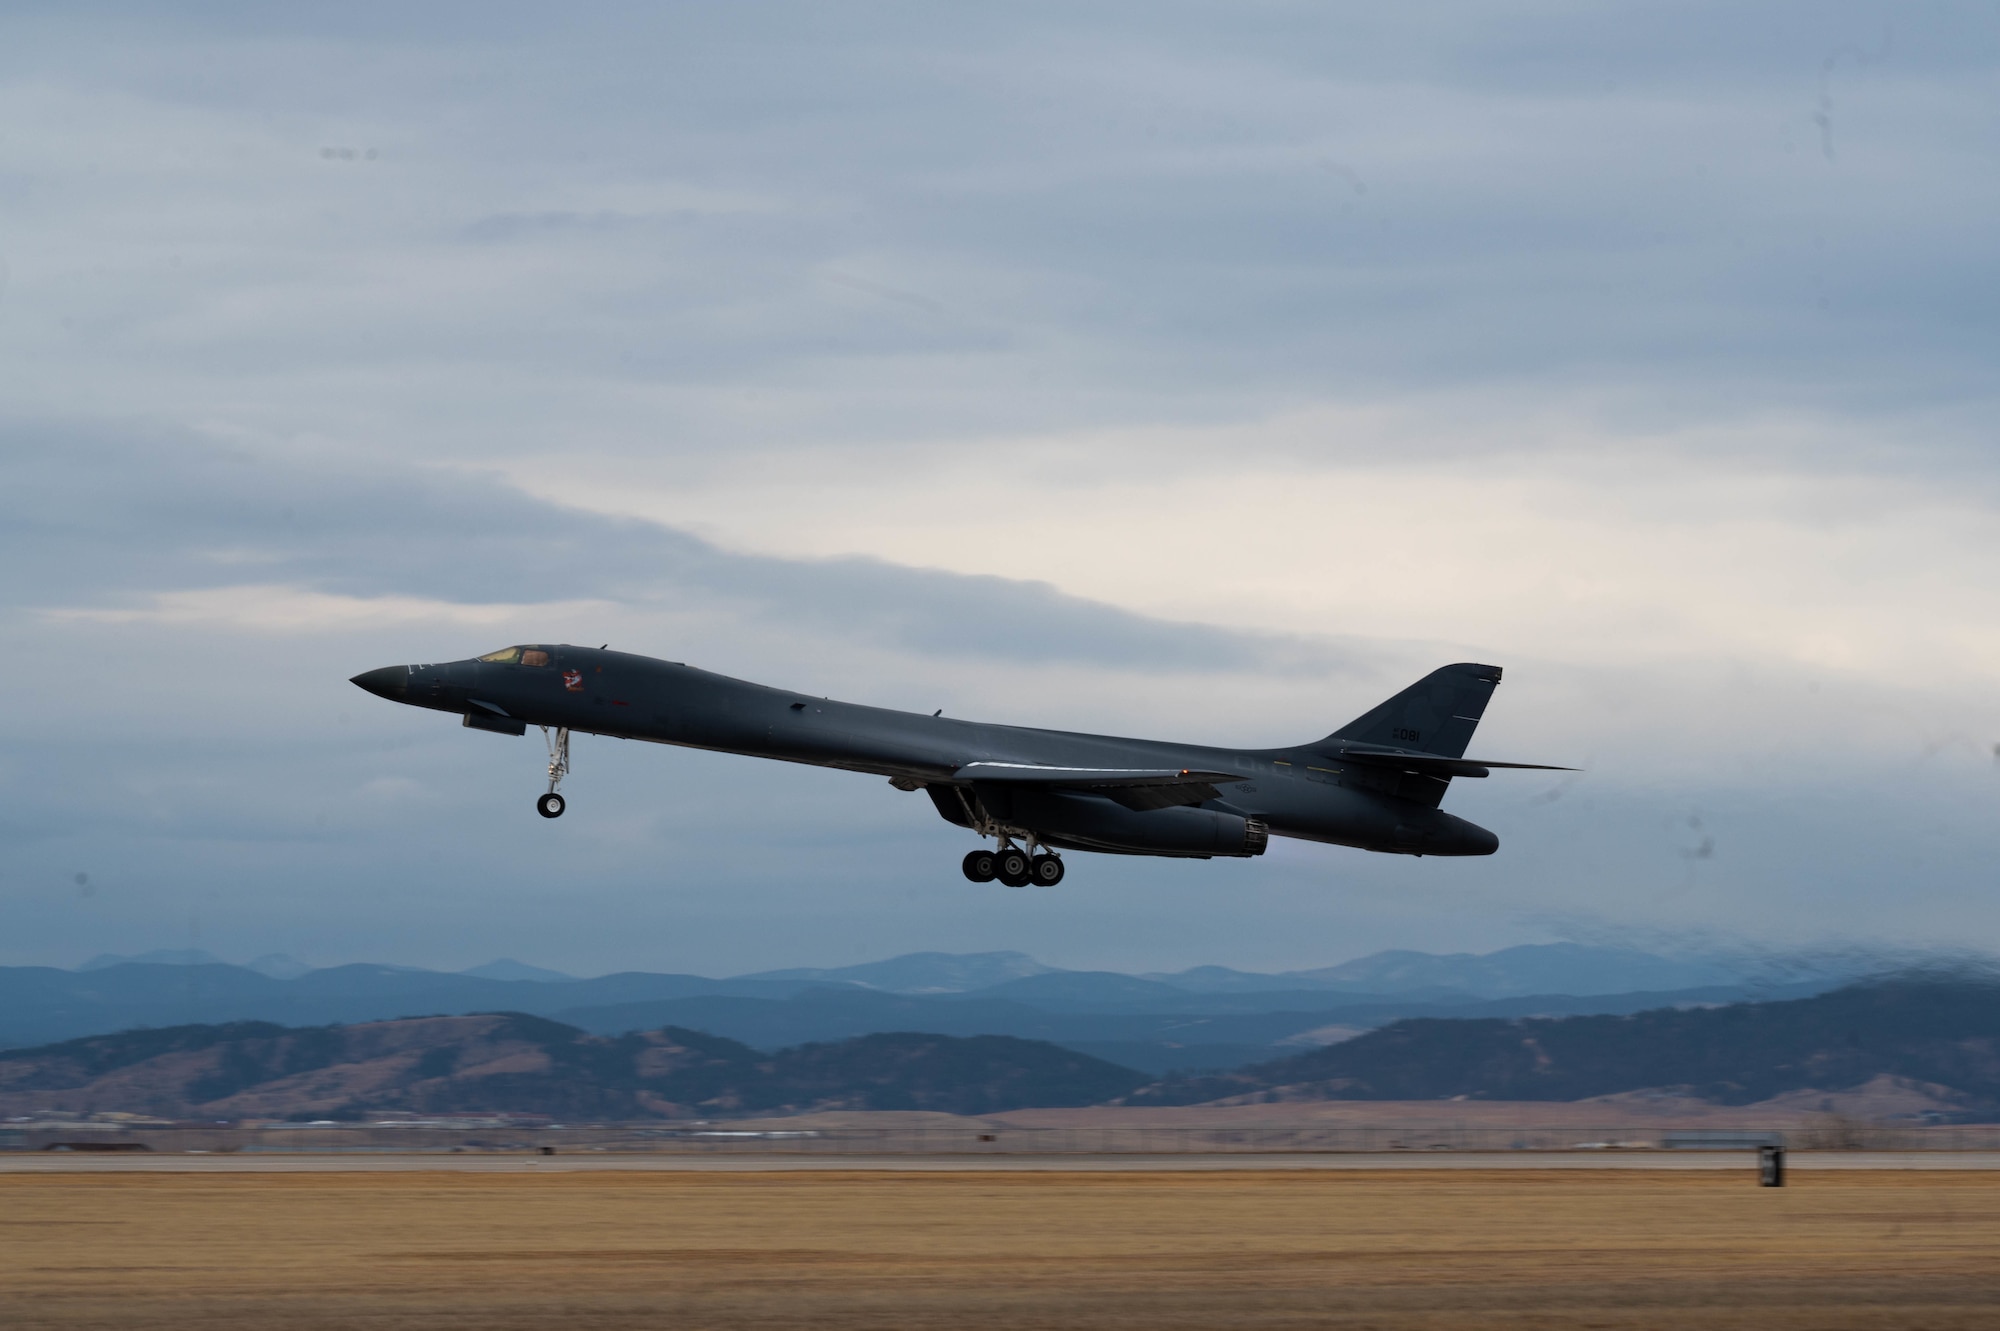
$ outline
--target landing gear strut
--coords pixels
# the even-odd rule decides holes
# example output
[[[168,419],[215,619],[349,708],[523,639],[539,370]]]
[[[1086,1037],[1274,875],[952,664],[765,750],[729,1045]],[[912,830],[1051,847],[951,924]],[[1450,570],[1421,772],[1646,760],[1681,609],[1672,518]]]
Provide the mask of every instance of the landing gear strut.
[[[558,791],[559,784],[568,773],[570,765],[569,749],[570,733],[568,727],[557,727],[552,735],[548,727],[542,726],[542,731],[549,753],[548,776],[550,789],[536,800],[537,811],[542,817],[550,819],[560,817],[566,809],[566,801]]]
[[[987,813],[984,807],[960,788],[955,792],[966,817],[964,824],[982,836],[993,836],[999,844],[995,850],[978,849],[968,853],[962,863],[962,871],[968,880],[979,884],[997,880],[1010,887],[1053,886],[1062,882],[1065,868],[1060,857],[1041,846],[1035,832],[1004,825]],[[1026,850],[1014,844],[1016,835],[1026,843]]]

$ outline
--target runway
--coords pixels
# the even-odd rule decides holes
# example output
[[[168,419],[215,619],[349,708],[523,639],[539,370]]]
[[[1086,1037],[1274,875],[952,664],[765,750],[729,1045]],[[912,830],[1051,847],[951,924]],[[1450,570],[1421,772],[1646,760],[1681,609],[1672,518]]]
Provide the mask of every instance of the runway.
[[[178,1154],[42,1152],[0,1155],[0,1174],[111,1174],[134,1173],[254,1174],[443,1172],[477,1174],[572,1173],[776,1173],[799,1172],[969,1173],[1105,1173],[1549,1171],[1749,1172],[1755,1169],[1755,1155],[1747,1151],[1609,1151],[1479,1152],[978,1155],[712,1154],[582,1152],[573,1154],[411,1152]],[[1788,1152],[1787,1169],[1800,1172],[1877,1171],[1975,1172],[2000,1170],[2000,1152],[1902,1151]]]

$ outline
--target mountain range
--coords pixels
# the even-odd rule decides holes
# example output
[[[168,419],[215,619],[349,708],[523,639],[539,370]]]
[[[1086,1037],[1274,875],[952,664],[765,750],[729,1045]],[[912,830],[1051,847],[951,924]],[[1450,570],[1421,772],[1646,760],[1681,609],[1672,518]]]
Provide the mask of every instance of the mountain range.
[[[890,1031],[1037,1038],[1152,1073],[1232,1067],[1347,1038],[1402,1017],[1599,1013],[1820,992],[1839,980],[1834,976],[1779,987],[1756,985],[1713,963],[1676,961],[1622,949],[1551,943],[1479,955],[1378,954],[1324,970],[1263,974],[1213,967],[1145,976],[1051,968],[1021,953],[920,953],[849,967],[767,971],[725,978],[634,971],[580,980],[508,958],[455,974],[374,963],[301,970],[287,957],[259,958],[260,967],[230,966],[197,951],[97,957],[74,972],[42,967],[0,968],[0,1048],[29,1046],[141,1027],[259,1020],[293,1026],[367,1022],[407,1016],[507,1011],[548,1017],[605,1036],[670,1026],[698,1029],[766,1050]]]
[[[708,1117],[837,1109],[920,1109],[962,1114],[1097,1104],[1148,1106],[1339,1100],[1571,1101],[1618,1095],[1676,1096],[1729,1105],[1785,1103],[1886,1086],[1928,1115],[1976,1122],[2000,1118],[2000,983],[1908,977],[1865,983],[1802,999],[1588,1016],[1401,1020],[1342,1042],[1218,1074],[1154,1076],[1053,1043],[1002,1036],[886,1032],[767,1051],[709,1033],[673,1026],[606,1036],[518,1012],[297,1028],[258,1022],[195,1025],[97,1036],[0,1054],[0,1116],[119,1111],[175,1118],[359,1118],[378,1114],[512,1111],[583,1120]]]
[[[1331,967],[1270,973],[1246,972],[1216,965],[1130,976],[1191,994],[1314,991],[1463,1000],[1557,993],[1577,995],[1680,989],[1741,983],[1748,977],[1743,969],[1715,961],[1670,959],[1632,949],[1559,943],[1516,946],[1486,954],[1433,954],[1404,950],[1383,951]],[[1114,974],[1063,971],[1018,951],[971,953],[920,952],[845,967],[770,969],[706,983],[840,984],[911,995],[967,993],[1052,974]],[[99,954],[76,969],[89,972],[121,964],[224,965],[224,960],[200,949],[164,949],[133,955]],[[487,979],[574,983],[578,977],[504,957],[454,974]],[[293,979],[314,969],[285,954],[266,954],[243,967],[276,979]]]

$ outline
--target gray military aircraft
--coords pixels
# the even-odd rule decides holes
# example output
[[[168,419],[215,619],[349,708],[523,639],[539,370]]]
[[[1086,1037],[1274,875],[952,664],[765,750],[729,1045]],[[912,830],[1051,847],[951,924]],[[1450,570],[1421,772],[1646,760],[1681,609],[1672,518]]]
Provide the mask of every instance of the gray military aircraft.
[[[1257,856],[1273,834],[1389,853],[1462,856],[1492,854],[1499,844],[1495,834],[1438,808],[1452,777],[1486,777],[1490,768],[1569,769],[1462,757],[1501,674],[1499,666],[1446,665],[1322,740],[1276,749],[1230,749],[980,723],[838,702],[742,681],[684,665],[627,653],[563,645],[521,645],[457,662],[385,667],[354,676],[353,684],[391,701],[462,715],[465,727],[514,736],[540,726],[549,749],[548,789],[536,802],[545,819],[562,815],[572,730],[871,773],[903,791],[924,791],[944,819],[997,843],[966,855],[963,871],[972,881],[1054,886],[1065,876],[1060,850],[1194,858]]]

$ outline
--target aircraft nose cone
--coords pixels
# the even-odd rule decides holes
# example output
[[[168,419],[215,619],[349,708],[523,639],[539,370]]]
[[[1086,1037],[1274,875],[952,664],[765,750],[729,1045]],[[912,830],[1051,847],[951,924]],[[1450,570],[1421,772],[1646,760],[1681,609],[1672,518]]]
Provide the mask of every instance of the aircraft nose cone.
[[[401,666],[374,669],[352,677],[350,682],[372,694],[393,701],[403,701],[407,688],[408,670]]]

